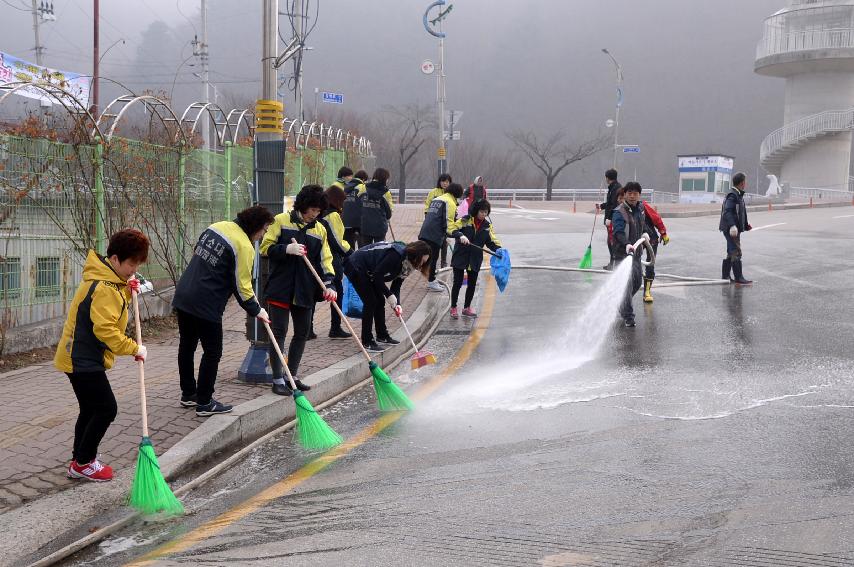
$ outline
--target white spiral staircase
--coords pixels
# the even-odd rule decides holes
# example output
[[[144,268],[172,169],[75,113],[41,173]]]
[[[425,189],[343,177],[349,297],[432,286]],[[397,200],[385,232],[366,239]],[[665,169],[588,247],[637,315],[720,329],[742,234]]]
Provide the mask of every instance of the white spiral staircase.
[[[811,115],[790,123],[768,135],[762,143],[760,151],[760,162],[763,168],[778,176],[785,160],[799,149],[815,140],[854,130],[854,108],[846,110],[831,110]]]

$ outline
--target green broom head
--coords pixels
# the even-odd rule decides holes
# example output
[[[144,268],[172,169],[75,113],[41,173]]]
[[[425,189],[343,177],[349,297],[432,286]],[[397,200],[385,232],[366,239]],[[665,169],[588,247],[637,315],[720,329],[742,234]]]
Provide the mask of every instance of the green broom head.
[[[396,385],[382,368],[376,362],[372,361],[369,364],[372,376],[379,409],[384,412],[413,410],[414,406],[413,402],[408,398],[401,388]]]
[[[592,268],[592,247],[588,246],[585,253],[578,266],[579,269],[588,269]]]
[[[170,515],[178,515],[184,513],[184,508],[180,500],[176,498],[162,474],[150,438],[143,437],[139,451],[135,474],[130,494],[127,501],[129,505],[144,514],[149,515],[159,513]]]
[[[325,450],[338,445],[342,442],[342,437],[335,432],[314,409],[309,401],[299,390],[293,392],[296,406],[297,434],[300,444],[308,450]]]

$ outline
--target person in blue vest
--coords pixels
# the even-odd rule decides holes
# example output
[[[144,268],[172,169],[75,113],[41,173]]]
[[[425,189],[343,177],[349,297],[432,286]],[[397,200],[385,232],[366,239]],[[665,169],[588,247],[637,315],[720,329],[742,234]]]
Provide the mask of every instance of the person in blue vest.
[[[278,344],[283,350],[290,318],[293,322],[293,335],[287,353],[287,365],[298,389],[305,392],[311,388],[298,379],[299,367],[309,335],[315,304],[322,300],[330,302],[337,300],[337,293],[334,286],[335,277],[326,229],[317,219],[328,204],[322,186],[308,185],[302,188],[295,198],[293,209],[277,215],[265,234],[259,251],[270,259],[271,272],[264,291],[264,297],[268,304],[272,330]],[[272,343],[269,356],[273,379],[272,392],[286,397],[294,393],[285,381],[281,363]],[[323,281],[324,287],[320,287],[304,260],[303,256],[308,258]]]
[[[727,256],[722,263],[722,279],[727,279],[739,285],[751,285],[752,281],[745,278],[743,274],[742,259],[741,236],[743,232],[753,230],[748,221],[744,198],[747,185],[746,174],[739,172],[732,177],[732,188],[726,197],[722,205],[719,228],[726,240],[727,246]],[[732,272],[734,278],[729,277]]]
[[[613,210],[611,219],[613,228],[614,243],[613,247],[615,266],[631,255],[631,274],[620,310],[620,314],[626,327],[635,327],[635,318],[632,303],[633,297],[642,286],[641,252],[636,253],[634,245],[641,237],[644,232],[646,224],[645,209],[640,199],[642,188],[639,183],[633,181],[628,183],[623,187],[624,193],[624,202]]]
[[[396,316],[402,316],[402,310],[399,299],[403,280],[415,270],[426,276],[429,272],[430,260],[430,248],[425,242],[417,241],[408,244],[381,242],[367,245],[358,249],[344,260],[344,271],[362,300],[363,304],[361,335],[361,342],[369,352],[381,352],[388,346],[400,343],[390,336],[385,320],[385,306],[386,302],[395,311]],[[376,328],[376,341],[373,333]],[[390,288],[386,282],[391,282]],[[381,346],[378,341],[386,346]]]
[[[451,297],[450,317],[458,320],[459,314],[457,306],[459,293],[463,282],[465,272],[468,278],[464,306],[462,313],[464,317],[476,318],[477,314],[471,307],[484,254],[479,248],[488,248],[496,252],[501,248],[501,244],[494,232],[492,224],[487,218],[491,212],[491,204],[486,200],[475,201],[468,215],[459,220],[452,235],[457,240],[451,261],[454,276]]]
[[[193,256],[177,285],[172,304],[176,311],[179,331],[178,368],[182,393],[180,403],[185,408],[195,407],[197,416],[208,416],[232,411],[232,405],[221,403],[213,398],[219,362],[221,358],[223,338],[222,318],[229,298],[233,295],[248,314],[260,320],[269,322],[269,317],[256,298],[252,283],[255,254],[253,243],[261,239],[273,219],[272,214],[263,206],[253,206],[238,213],[235,220],[215,223],[204,231],[197,242]],[[198,372],[198,384],[194,376],[194,355],[199,342],[203,350]]]

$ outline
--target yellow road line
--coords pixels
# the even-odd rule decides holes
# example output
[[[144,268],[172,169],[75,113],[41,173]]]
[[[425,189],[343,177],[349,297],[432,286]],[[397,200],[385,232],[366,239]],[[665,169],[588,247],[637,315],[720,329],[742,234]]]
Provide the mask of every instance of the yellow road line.
[[[273,500],[283,497],[294,489],[375,436],[400,419],[404,413],[398,412],[382,415],[352,438],[308,463],[284,479],[217,517],[182,536],[157,548],[134,561],[126,564],[127,567],[140,567],[150,565],[166,555],[184,552],[199,543],[214,536]],[[490,322],[496,296],[496,285],[490,277],[487,281],[482,309],[469,337],[450,363],[443,371],[421,386],[412,396],[416,400],[423,400],[433,393],[461,368],[465,365],[481,341]]]

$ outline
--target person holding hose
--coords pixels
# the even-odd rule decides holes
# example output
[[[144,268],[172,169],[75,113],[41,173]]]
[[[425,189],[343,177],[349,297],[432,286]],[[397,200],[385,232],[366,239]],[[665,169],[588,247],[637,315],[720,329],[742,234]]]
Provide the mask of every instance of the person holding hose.
[[[453,182],[450,174],[444,173],[439,176],[436,185],[436,187],[429,192],[424,203],[425,206],[424,211],[425,217],[429,209],[432,200],[444,194],[451,183]],[[443,269],[446,265],[448,244],[446,239],[442,241],[441,248],[441,263],[440,265]]]
[[[337,295],[334,285],[335,274],[326,229],[317,219],[328,205],[323,188],[317,185],[305,185],[296,196],[293,209],[277,215],[264,236],[260,248],[260,253],[270,259],[271,272],[264,293],[270,312],[271,325],[275,339],[282,351],[291,317],[294,329],[287,355],[287,364],[296,386],[301,392],[311,389],[297,378],[301,360],[310,331],[315,304],[320,300],[336,301]],[[271,342],[269,356],[273,376],[272,393],[284,396],[293,395],[293,391],[285,381],[282,365],[274,346]],[[301,256],[307,256],[324,282],[324,289],[320,289],[314,277]]]
[[[117,414],[117,403],[106,373],[112,366],[117,355],[133,356],[138,360],[146,360],[147,348],[125,335],[128,319],[128,305],[131,300],[131,291],[139,289],[139,282],[134,276],[140,265],[148,260],[149,240],[141,231],[125,228],[110,237],[106,256],[100,256],[93,250],[89,250],[83,269],[83,276],[71,303],[54,358],[54,366],[67,375],[79,404],[79,414],[75,425],[72,458],[67,471],[68,478],[103,482],[113,480],[113,469],[97,460],[98,446]]]
[[[463,189],[461,185],[455,183],[451,183],[445,193],[433,199],[426,213],[419,235],[419,240],[423,241],[428,244],[431,250],[431,262],[427,290],[433,292],[440,292],[444,290],[443,286],[436,281],[436,267],[442,242],[446,240],[455,229],[457,206],[457,201],[463,196]]]
[[[387,302],[397,316],[402,317],[402,309],[399,301],[401,287],[404,279],[414,271],[420,272],[426,277],[429,272],[430,262],[430,246],[422,241],[416,241],[408,244],[380,242],[360,248],[344,260],[344,270],[363,302],[361,342],[369,352],[382,352],[386,347],[379,345],[377,341],[390,345],[400,344],[391,337],[386,325],[384,307]],[[376,342],[372,331],[376,328]],[[391,287],[386,286],[386,282],[391,282]]]
[[[354,251],[357,246],[357,242],[361,224],[361,201],[358,196],[364,189],[364,184],[367,178],[367,174],[364,170],[360,170],[344,185],[345,199],[342,214],[342,220],[344,224],[345,232],[344,238]]]
[[[341,217],[341,213],[345,198],[344,190],[334,184],[325,191],[328,205],[319,220],[327,232],[327,238],[332,255],[332,262],[335,276],[333,284],[337,294],[336,302],[338,307],[342,307],[343,293],[343,261],[352,251],[350,245],[344,238],[345,229]],[[341,327],[341,316],[334,306],[330,305],[331,315],[329,338],[334,339],[348,339],[353,336]]]
[[[622,186],[618,181],[618,172],[614,169],[608,169],[605,173],[605,181],[607,184],[607,192],[606,201],[598,206],[604,211],[604,217],[603,222],[606,227],[610,228],[612,223],[613,211],[620,205],[617,201],[617,192]],[[608,243],[609,255],[610,253],[609,263],[602,268],[605,270],[612,270],[614,266],[614,250],[612,241],[609,237]]]
[[[457,224],[452,235],[457,241],[452,257],[451,263],[454,276],[451,294],[451,302],[450,315],[454,320],[459,318],[457,303],[465,272],[467,272],[468,280],[464,306],[462,313],[464,317],[474,318],[478,316],[471,307],[477,283],[478,276],[483,260],[483,252],[476,247],[486,247],[496,252],[502,247],[494,232],[492,225],[487,218],[491,212],[491,205],[486,199],[474,203],[467,216],[463,217]]]
[[[640,204],[641,185],[635,181],[627,183],[623,188],[624,192],[624,202],[613,211],[612,220],[614,239],[614,257],[615,265],[630,256],[632,264],[631,274],[620,310],[620,314],[623,319],[625,327],[635,327],[635,318],[632,303],[632,298],[640,288],[642,279],[641,262],[641,254],[636,254],[634,245],[641,237],[645,230],[646,222],[644,207]]]
[[[222,319],[229,297],[234,295],[241,307],[251,316],[263,321],[270,321],[267,313],[258,303],[252,285],[255,254],[253,243],[261,239],[274,217],[265,207],[254,206],[240,212],[234,221],[222,221],[209,226],[201,235],[196,245],[193,256],[177,285],[172,304],[176,311],[179,331],[178,368],[182,393],[180,403],[184,408],[196,407],[196,416],[208,416],[232,411],[232,406],[218,402],[213,397],[219,362],[221,358],[223,337]],[[194,375],[194,355],[200,341],[203,351],[198,371],[198,384]]]
[[[373,175],[372,180],[359,189],[359,197],[361,204],[361,220],[359,242],[360,246],[383,241],[386,235],[393,210],[393,200],[387,185],[391,175],[387,169],[377,168]]]
[[[751,285],[752,281],[744,278],[742,264],[741,233],[752,230],[747,218],[747,213],[743,197],[745,193],[747,180],[744,173],[738,172],[732,178],[732,188],[726,197],[722,206],[719,228],[726,240],[727,246],[727,256],[722,263],[722,279],[727,279],[739,285]],[[732,280],[730,276],[731,271],[736,276]]]
[[[653,253],[657,259],[659,239],[665,247],[669,243],[670,239],[662,219],[654,207],[645,201],[642,201],[645,215],[645,231],[650,237],[650,243],[653,249]],[[651,294],[651,289],[655,276],[655,264],[651,263],[645,266],[643,299],[644,303],[653,303],[653,298]],[[647,262],[651,259],[647,250]]]

